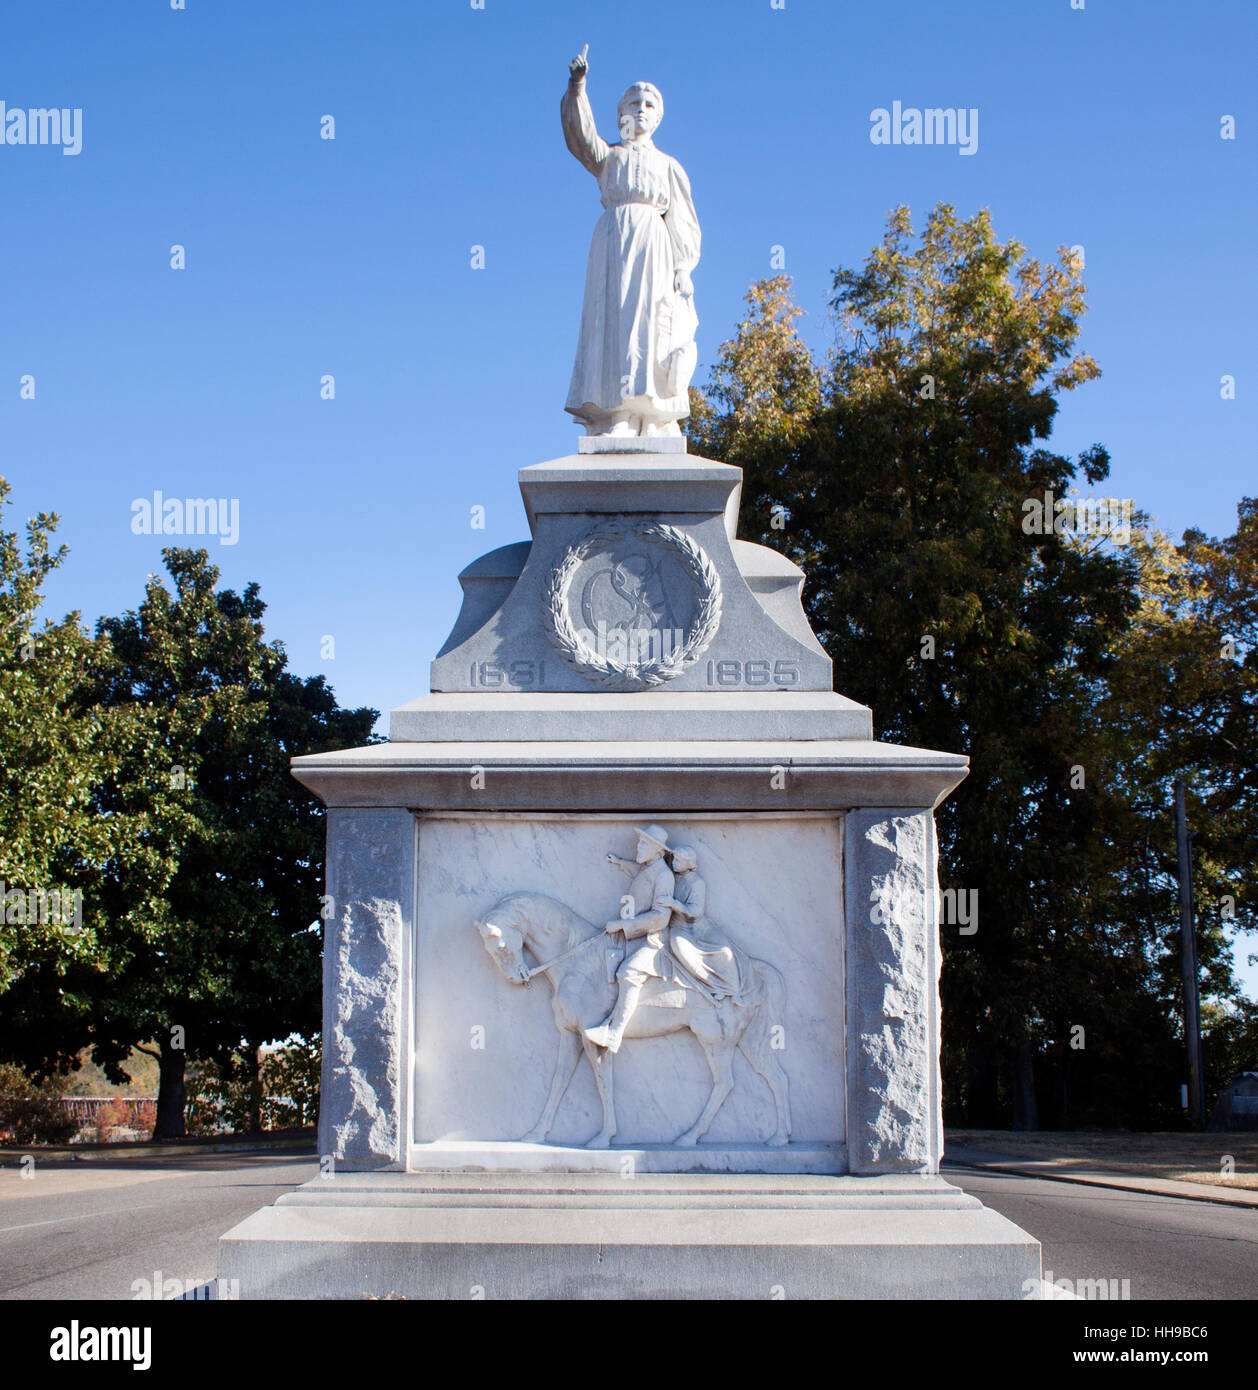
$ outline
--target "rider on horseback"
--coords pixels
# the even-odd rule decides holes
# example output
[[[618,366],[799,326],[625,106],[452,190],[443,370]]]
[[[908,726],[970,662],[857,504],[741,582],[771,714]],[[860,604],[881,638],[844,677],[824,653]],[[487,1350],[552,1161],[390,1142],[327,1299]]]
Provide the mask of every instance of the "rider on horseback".
[[[643,939],[642,944],[624,959],[617,970],[618,999],[610,1015],[600,1024],[584,1030],[585,1037],[598,1046],[617,1052],[646,982],[651,977],[672,981],[686,989],[696,989],[716,1005],[724,1000],[740,1003],[744,992],[744,972],[738,954],[706,916],[706,885],[697,872],[697,854],[689,846],[667,851],[667,832],[655,824],[639,832],[637,859],[632,861],[609,854],[606,859],[624,872],[635,874],[626,902],[632,899],[633,915],[606,923],[608,934],[623,932],[627,940]]]
[[[673,966],[662,936],[669,926],[673,907],[674,876],[663,857],[667,849],[667,831],[654,824],[640,830],[635,861],[610,854],[605,859],[626,874],[634,874],[625,902],[633,907],[633,914],[606,922],[605,931],[609,934],[623,933],[627,942],[642,939],[642,944],[624,958],[617,970],[619,994],[611,1014],[600,1024],[583,1031],[589,1041],[614,1053],[618,1051],[628,1022],[648,977],[671,978]]]

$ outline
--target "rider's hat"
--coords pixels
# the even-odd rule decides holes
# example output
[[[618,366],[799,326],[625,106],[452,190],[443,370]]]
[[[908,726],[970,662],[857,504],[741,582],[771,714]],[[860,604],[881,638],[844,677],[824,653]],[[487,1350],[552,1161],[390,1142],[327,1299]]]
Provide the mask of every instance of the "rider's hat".
[[[658,825],[652,824],[645,828],[637,827],[636,831],[639,836],[644,837],[656,844],[662,849],[668,849],[667,841],[668,837],[668,832]]]

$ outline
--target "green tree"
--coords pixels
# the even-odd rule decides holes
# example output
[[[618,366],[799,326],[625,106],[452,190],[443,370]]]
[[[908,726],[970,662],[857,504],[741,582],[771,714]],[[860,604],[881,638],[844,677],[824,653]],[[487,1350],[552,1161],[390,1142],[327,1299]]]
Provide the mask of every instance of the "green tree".
[[[82,701],[82,690],[108,655],[108,643],[81,630],[77,612],[57,622],[41,619],[44,581],[64,561],[66,547],[51,548],[57,515],[41,513],[27,523],[25,549],[15,533],[0,530],[0,870],[9,897],[0,910],[0,1020],[5,1054],[44,1073],[74,1067],[77,1040],[85,1042],[89,1004],[73,982],[108,970],[111,958],[100,914],[101,884],[130,874],[150,892],[132,894],[137,913],[160,921],[163,887],[172,864],[162,862],[142,819],[101,813],[99,788],[154,738],[153,722],[139,709],[105,708]],[[11,489],[0,478],[0,510]]]
[[[1036,1059],[1068,1042],[1076,1008],[1085,1001],[1098,1022],[1078,1065],[1098,1070],[1121,1058],[1132,1028],[1164,1052],[1174,1041],[1143,981],[1142,944],[1094,912],[1095,874],[1103,870],[1104,810],[1085,761],[1082,711],[1094,701],[1138,604],[1135,557],[1113,544],[1084,545],[1057,526],[1052,502],[1037,531],[1035,504],[1105,480],[1109,458],[1099,445],[1073,459],[1046,448],[1060,395],[1098,376],[1096,363],[1075,348],[1085,298],[1077,265],[1063,248],[1058,265],[1041,265],[1016,242],[998,242],[985,211],[965,221],[943,205],[931,213],[916,246],[907,208],[892,213],[886,236],[861,269],[835,273],[833,305],[840,333],[829,362],[818,366],[794,327],[799,311],[782,276],[752,287],[747,317],[719,357],[708,393],[694,400],[691,447],[744,469],[743,528],[805,567],[808,616],[835,663],[835,688],[872,706],[883,738],[969,753],[971,774],[939,813],[944,885],[978,895],[978,932],[964,939],[945,926],[945,1092],[949,1116],[971,1124],[1037,1124]]]
[[[1139,569],[1140,606],[1132,626],[1115,645],[1113,669],[1085,719],[1092,761],[1108,797],[1109,847],[1106,886],[1099,910],[1148,945],[1150,987],[1182,1033],[1178,889],[1172,807],[1174,778],[1185,779],[1193,849],[1194,887],[1207,1068],[1215,1091],[1235,1071],[1258,1064],[1231,964],[1232,938],[1258,929],[1258,531],[1258,508],[1247,498],[1239,505],[1237,532],[1220,542],[1190,529],[1180,546],[1144,526],[1132,538]],[[1182,1074],[1182,1049],[1165,1086],[1171,1090]]]
[[[188,1055],[225,1061],[234,1053],[253,1057],[262,1042],[319,1028],[323,816],[318,803],[290,777],[291,757],[370,742],[375,710],[341,710],[322,677],[298,678],[287,670],[283,645],[264,641],[259,589],[219,590],[217,571],[204,551],[172,549],[163,553],[174,589],[151,577],[140,609],[98,624],[99,651],[76,696],[84,711],[127,712],[145,735],[127,745],[94,789],[93,810],[104,822],[142,826],[143,857],[113,857],[94,878],[93,891],[98,948],[91,960],[74,962],[63,971],[27,970],[20,995],[0,997],[0,1022],[9,1038],[21,1020],[27,1058],[45,1068],[63,1064],[85,1043],[114,1080],[132,1046],[155,1051],[159,1062],[158,1138],[184,1133],[184,1070]]]
[[[101,724],[75,707],[74,697],[95,648],[73,613],[57,624],[41,618],[44,581],[63,561],[67,548],[50,548],[57,515],[41,513],[27,523],[25,548],[16,533],[0,530],[0,875],[8,900],[0,904],[0,992],[8,988],[30,958],[69,959],[81,944],[61,919],[62,898],[70,903],[82,862],[103,853],[107,837],[91,813],[92,791],[107,758]],[[0,515],[11,489],[0,477]]]
[[[213,1133],[223,1129],[254,1132],[314,1125],[317,1119],[320,1083],[321,1035],[317,1032],[309,1039],[295,1038],[257,1058],[234,1052],[224,1060],[194,1063],[189,1066],[189,1122],[200,1132]]]

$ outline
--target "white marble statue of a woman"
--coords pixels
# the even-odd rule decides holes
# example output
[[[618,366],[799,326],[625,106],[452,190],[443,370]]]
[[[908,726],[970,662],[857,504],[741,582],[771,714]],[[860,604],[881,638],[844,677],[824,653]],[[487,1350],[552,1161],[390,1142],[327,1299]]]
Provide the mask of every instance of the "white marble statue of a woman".
[[[593,435],[681,435],[679,420],[689,415],[688,388],[697,358],[691,272],[699,260],[700,231],[687,176],[676,160],[656,149],[651,138],[663,115],[663,100],[653,84],[638,81],[622,95],[618,108],[621,143],[609,146],[597,132],[585,88],[588,46],[570,64],[570,80],[560,106],[567,148],[598,180],[604,211],[594,231],[589,253],[580,334],[566,408]]]

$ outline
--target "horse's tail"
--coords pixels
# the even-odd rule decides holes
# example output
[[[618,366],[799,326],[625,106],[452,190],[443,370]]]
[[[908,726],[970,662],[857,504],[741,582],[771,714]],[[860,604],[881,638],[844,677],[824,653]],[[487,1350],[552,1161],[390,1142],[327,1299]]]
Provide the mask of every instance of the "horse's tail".
[[[781,973],[767,962],[753,959],[751,963],[754,983],[751,1002],[753,1007],[742,1039],[748,1048],[758,1052],[771,1046],[771,1029],[785,1025],[785,984]]]

